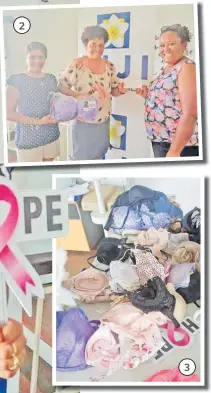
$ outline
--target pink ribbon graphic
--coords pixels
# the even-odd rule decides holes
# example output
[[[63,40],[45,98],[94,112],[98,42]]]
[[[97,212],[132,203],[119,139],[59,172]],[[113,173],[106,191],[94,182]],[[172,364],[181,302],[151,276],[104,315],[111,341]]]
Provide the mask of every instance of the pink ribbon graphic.
[[[181,327],[177,328],[174,326],[173,322],[169,321],[165,324],[160,326],[161,329],[167,329],[167,334],[169,339],[171,343],[176,345],[179,346],[183,346],[181,347],[188,345],[190,341],[190,337],[187,331]],[[181,333],[183,336],[184,337],[180,340],[176,340],[174,333],[176,332]]]
[[[30,284],[35,287],[35,284],[33,280],[25,269],[21,263],[16,257],[13,252],[8,245],[9,240],[10,240],[15,229],[17,225],[19,214],[19,210],[18,201],[15,195],[11,189],[5,185],[0,184],[0,201],[6,202],[10,204],[10,210],[6,219],[0,228],[0,262],[7,270],[15,282],[25,295],[26,293],[26,285]]]

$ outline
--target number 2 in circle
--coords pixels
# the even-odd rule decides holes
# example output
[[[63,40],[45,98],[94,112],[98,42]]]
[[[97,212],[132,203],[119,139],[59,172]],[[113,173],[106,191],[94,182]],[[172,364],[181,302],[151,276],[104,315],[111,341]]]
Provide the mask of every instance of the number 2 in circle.
[[[25,34],[29,31],[31,27],[31,23],[29,19],[23,16],[20,16],[14,20],[13,27],[16,33],[21,34]]]
[[[20,25],[19,30],[25,30],[24,27],[24,22],[20,22]]]

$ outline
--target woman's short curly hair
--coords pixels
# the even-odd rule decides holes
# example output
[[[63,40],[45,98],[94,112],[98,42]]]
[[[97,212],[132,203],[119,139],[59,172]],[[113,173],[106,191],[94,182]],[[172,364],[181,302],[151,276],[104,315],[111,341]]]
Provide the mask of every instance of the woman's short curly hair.
[[[47,58],[48,50],[47,52],[47,47],[43,44],[39,42],[32,42],[28,44],[26,48],[26,53],[27,55],[34,50],[38,50],[42,51],[43,55],[44,53],[45,58]]]
[[[86,47],[88,43],[88,42],[93,39],[100,39],[104,40],[105,45],[108,42],[109,38],[108,32],[103,27],[96,25],[94,26],[89,26],[85,28],[83,32],[81,38],[82,42]]]
[[[188,27],[184,26],[183,26],[180,24],[174,24],[176,25],[165,26],[161,28],[161,34],[162,34],[169,31],[175,32],[180,38],[183,42],[190,42],[192,37],[192,35],[189,30]]]

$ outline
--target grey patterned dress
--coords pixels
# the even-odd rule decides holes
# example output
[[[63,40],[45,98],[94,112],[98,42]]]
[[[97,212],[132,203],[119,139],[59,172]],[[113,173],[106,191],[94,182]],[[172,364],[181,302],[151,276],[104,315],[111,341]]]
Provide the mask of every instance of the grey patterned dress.
[[[60,85],[66,88],[72,89],[83,94],[93,94],[97,95],[100,105],[99,112],[96,120],[92,121],[86,122],[76,118],[73,122],[72,133],[72,155],[70,158],[74,160],[91,160],[102,157],[107,151],[110,144],[109,140],[110,128],[110,118],[112,98],[112,89],[118,87],[121,82],[117,76],[114,64],[109,61],[106,62],[105,70],[103,74],[95,74],[86,66],[82,58],[79,58],[74,61],[72,65],[63,71],[60,76],[59,81]],[[96,94],[96,88],[98,91]]]

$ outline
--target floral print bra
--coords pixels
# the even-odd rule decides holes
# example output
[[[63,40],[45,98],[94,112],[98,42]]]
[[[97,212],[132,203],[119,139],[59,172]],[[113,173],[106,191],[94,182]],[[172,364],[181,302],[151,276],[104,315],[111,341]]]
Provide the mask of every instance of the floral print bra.
[[[150,84],[147,97],[145,103],[145,121],[148,139],[154,142],[163,142],[172,143],[182,112],[178,86],[178,75],[185,64],[190,63],[195,64],[192,60],[185,58],[182,62],[178,63],[172,71],[164,75],[163,70],[157,78]],[[196,120],[196,125],[190,140],[189,141],[186,146],[198,146],[198,125]]]

